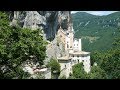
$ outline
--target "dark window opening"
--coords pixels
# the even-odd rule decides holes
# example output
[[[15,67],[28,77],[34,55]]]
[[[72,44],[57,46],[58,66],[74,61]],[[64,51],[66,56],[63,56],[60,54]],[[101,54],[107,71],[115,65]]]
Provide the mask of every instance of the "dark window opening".
[[[66,64],[65,67],[66,69]]]
[[[69,48],[69,45],[67,43],[67,48]]]

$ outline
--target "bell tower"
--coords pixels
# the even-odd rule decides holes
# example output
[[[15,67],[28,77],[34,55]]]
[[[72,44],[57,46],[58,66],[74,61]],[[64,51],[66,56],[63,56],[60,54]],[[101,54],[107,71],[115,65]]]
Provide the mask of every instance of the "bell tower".
[[[68,28],[70,39],[70,48],[73,48],[73,44],[74,34],[73,25],[74,24],[70,23]]]

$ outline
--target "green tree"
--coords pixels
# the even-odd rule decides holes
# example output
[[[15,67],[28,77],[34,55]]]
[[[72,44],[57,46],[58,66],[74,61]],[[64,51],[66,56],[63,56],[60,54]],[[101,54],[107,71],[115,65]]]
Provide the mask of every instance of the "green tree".
[[[54,77],[58,77],[60,73],[60,65],[57,61],[56,59],[52,58],[51,57],[50,61],[47,66],[50,67],[51,67],[51,73],[53,77],[54,79]]]
[[[104,57],[105,57],[105,53],[99,51],[95,51],[91,53],[91,65],[92,67],[94,63],[97,63],[99,67],[103,61]]]
[[[77,79],[85,79],[89,78],[89,75],[85,72],[83,67],[83,63],[80,63],[73,66],[73,77],[75,77]]]
[[[91,69],[90,75],[90,79],[106,79],[107,77],[107,75],[104,70],[103,70],[98,66],[93,66]]]
[[[101,66],[101,68],[105,70],[107,74],[109,79],[116,79],[120,78],[120,49],[112,49],[108,51],[105,58],[102,63]]]
[[[116,79],[120,78],[120,38],[117,36],[114,41],[113,44],[113,45],[112,49],[108,50],[105,55],[104,58],[104,59],[101,65],[101,68],[105,70],[107,74],[109,79]],[[119,31],[118,33],[120,33]]]
[[[21,66],[24,62],[29,61],[33,61],[34,63],[39,62],[40,65],[44,64],[43,63],[44,58],[45,60],[46,55],[45,50],[46,52],[46,41],[43,40],[43,36],[41,35],[41,31],[39,30],[35,30],[25,29],[18,27],[10,26],[9,23],[8,17],[6,13],[4,12],[0,12],[0,44],[0,78],[23,78],[25,76],[30,76],[22,70],[22,66]]]
[[[104,70],[103,70],[98,66],[94,66],[93,64],[93,67],[92,67],[90,72],[88,73],[85,72],[83,68],[83,64],[81,63],[74,65],[73,68],[73,75],[68,78],[71,79],[106,79],[107,77],[107,75]]]

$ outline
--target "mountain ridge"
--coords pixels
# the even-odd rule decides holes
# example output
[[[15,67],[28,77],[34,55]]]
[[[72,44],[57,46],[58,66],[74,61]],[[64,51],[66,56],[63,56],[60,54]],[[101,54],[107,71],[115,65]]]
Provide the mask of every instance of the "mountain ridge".
[[[75,37],[78,38],[82,38],[83,45],[83,49],[89,51],[93,52],[94,51],[96,50],[103,51],[110,49],[112,47],[112,43],[116,37],[117,36],[119,36],[119,29],[118,31],[120,24],[120,12],[115,12],[108,15],[100,16],[93,15],[85,12],[79,12],[72,14],[73,24],[73,25],[75,33]],[[92,44],[91,42],[92,39]]]

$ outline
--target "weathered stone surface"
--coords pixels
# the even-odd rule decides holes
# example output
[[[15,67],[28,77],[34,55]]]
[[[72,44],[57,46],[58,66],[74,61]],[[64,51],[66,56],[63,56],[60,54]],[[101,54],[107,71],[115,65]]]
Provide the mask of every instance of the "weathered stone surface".
[[[35,29],[39,28],[42,29],[42,25],[46,25],[46,18],[45,17],[40,15],[37,11],[27,11],[26,14],[25,21],[24,19],[24,24],[23,28],[28,28]]]
[[[21,27],[25,28],[36,29],[38,28],[43,30],[43,35],[45,39],[50,41],[50,43],[47,47],[47,51],[46,51],[48,58],[46,58],[46,61],[48,61],[52,56],[55,57],[59,56],[63,54],[64,54],[64,53],[61,47],[62,47],[61,45],[57,46],[57,42],[56,35],[57,37],[57,32],[60,27],[60,25],[63,30],[68,30],[68,28],[71,24],[72,23],[71,18],[71,16],[70,11],[13,11],[15,12],[10,12],[10,16],[9,17],[11,21],[11,24],[15,24],[14,25],[18,23]],[[72,28],[72,27],[73,26],[69,27]]]

